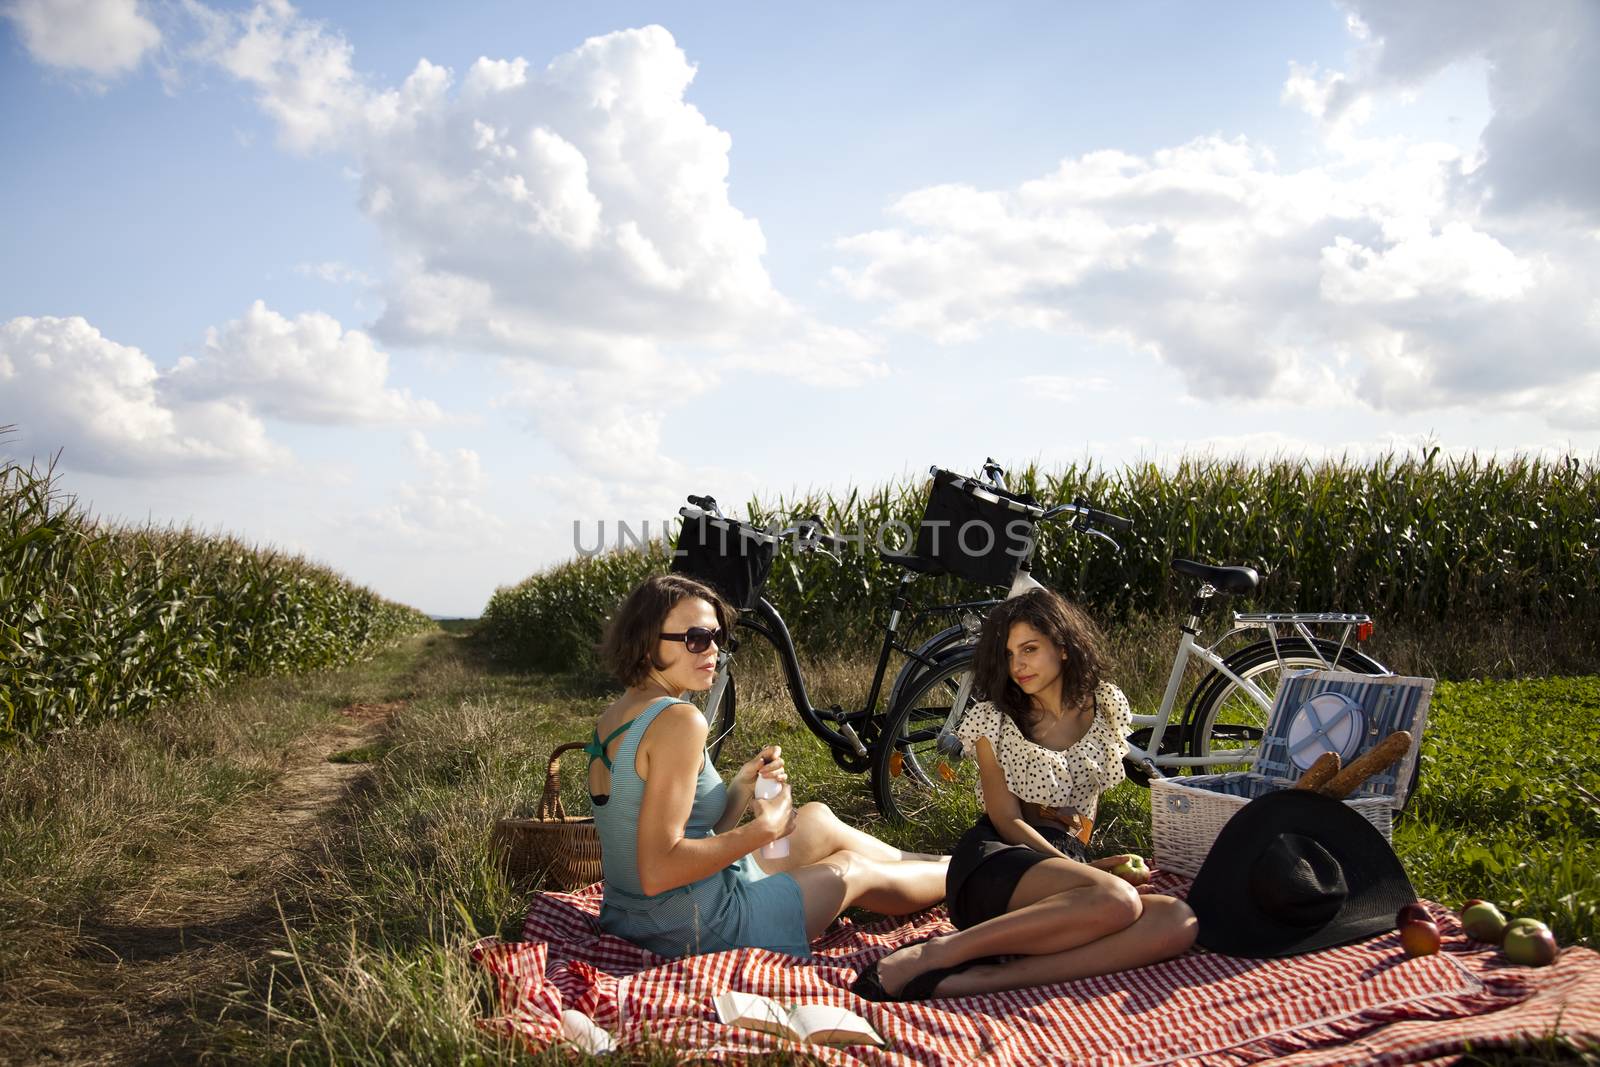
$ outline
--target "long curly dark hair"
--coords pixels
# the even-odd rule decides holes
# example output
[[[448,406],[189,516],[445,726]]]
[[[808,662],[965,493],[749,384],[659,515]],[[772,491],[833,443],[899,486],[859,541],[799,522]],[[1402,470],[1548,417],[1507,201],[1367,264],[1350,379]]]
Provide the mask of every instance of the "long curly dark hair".
[[[975,690],[1010,717],[1026,736],[1030,736],[1030,725],[1039,718],[1027,694],[1011,679],[1006,646],[1013,623],[1026,622],[1052,642],[1066,655],[1062,663],[1062,701],[1065,708],[1079,707],[1091,699],[1105,668],[1103,639],[1098,628],[1082,610],[1049,589],[1037,588],[997,604],[985,619],[974,656]]]

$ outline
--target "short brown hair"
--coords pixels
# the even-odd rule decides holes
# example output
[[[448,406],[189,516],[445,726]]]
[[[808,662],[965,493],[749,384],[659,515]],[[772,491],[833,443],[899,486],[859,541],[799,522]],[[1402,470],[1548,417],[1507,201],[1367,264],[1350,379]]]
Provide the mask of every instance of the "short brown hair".
[[[655,650],[666,617],[679,602],[687,598],[699,598],[711,604],[721,628],[730,634],[737,619],[737,612],[708,585],[681,574],[652,575],[635,587],[622,602],[608,623],[597,651],[600,662],[626,686],[632,687],[644,681],[651,667],[664,670],[665,665],[656,661]]]
[[[1011,718],[1027,737],[1030,724],[1036,717],[1029,698],[1010,676],[1007,654],[1008,633],[1015,622],[1026,622],[1066,653],[1062,665],[1063,682],[1062,699],[1065,708],[1079,707],[1092,697],[1105,669],[1103,640],[1094,622],[1079,608],[1049,589],[1039,588],[1003,601],[990,611],[984,622],[974,658],[975,688]]]

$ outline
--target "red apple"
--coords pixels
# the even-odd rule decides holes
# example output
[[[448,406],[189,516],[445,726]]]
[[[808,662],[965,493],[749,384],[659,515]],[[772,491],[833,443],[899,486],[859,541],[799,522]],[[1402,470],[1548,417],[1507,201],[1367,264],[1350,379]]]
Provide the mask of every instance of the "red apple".
[[[1419,902],[1413,902],[1402,906],[1396,916],[1396,927],[1399,928],[1409,921],[1432,922],[1432,917],[1424,905]]]
[[[1437,925],[1430,921],[1411,920],[1404,923],[1399,927],[1401,943],[1407,956],[1417,957],[1435,954],[1440,950],[1441,938]]]
[[[1461,916],[1462,925],[1468,936],[1476,940],[1496,944],[1500,943],[1506,931],[1506,918],[1494,904],[1483,901],[1478,901],[1463,909]]]
[[[1529,918],[1519,918],[1506,927],[1501,949],[1508,960],[1516,964],[1527,966],[1544,966],[1554,962],[1559,952],[1559,948],[1549,928],[1541,921]]]

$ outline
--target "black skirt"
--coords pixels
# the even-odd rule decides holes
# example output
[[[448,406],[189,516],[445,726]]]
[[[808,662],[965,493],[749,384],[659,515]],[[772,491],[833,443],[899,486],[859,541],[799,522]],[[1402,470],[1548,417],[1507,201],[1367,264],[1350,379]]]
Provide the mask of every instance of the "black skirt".
[[[1007,912],[1013,894],[1023,875],[1036,864],[1052,857],[1025,845],[1012,844],[1003,839],[987,816],[982,816],[959,840],[952,854],[947,874],[947,903],[952,923],[959,929],[965,929]],[[1081,862],[1087,862],[1087,852],[1079,840],[1060,826],[1030,824],[1050,843],[1066,855]]]

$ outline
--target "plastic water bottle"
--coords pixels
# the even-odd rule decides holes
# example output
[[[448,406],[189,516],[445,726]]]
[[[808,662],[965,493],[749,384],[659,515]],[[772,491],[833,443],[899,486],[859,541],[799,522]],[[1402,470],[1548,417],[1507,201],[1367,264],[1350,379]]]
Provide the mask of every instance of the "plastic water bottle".
[[[757,776],[754,788],[754,797],[763,801],[777,797],[783,790],[784,784],[771,777]],[[786,836],[761,846],[760,853],[763,858],[774,859],[787,857],[789,853],[789,841]]]

